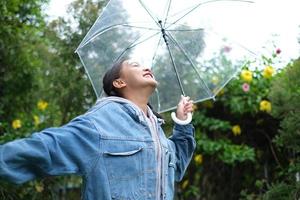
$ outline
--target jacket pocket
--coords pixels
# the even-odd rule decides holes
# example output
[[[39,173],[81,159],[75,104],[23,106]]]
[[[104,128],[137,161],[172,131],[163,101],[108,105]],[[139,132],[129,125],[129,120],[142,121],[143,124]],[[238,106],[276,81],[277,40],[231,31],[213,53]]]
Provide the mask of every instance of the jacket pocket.
[[[112,199],[141,199],[145,192],[145,187],[143,187],[144,183],[143,182],[143,171],[141,167],[141,163],[142,157],[143,147],[139,147],[135,146],[136,147],[126,147],[126,149],[111,151],[107,151],[103,153],[104,157],[104,161],[107,173]]]
[[[137,153],[143,149],[144,148],[140,147],[138,149],[130,151],[122,152],[104,152],[104,155],[111,156],[129,156],[133,155]]]

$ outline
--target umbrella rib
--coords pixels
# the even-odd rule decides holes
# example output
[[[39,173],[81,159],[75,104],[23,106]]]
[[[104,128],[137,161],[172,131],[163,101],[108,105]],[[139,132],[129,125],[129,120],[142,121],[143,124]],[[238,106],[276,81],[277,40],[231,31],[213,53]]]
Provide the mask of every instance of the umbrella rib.
[[[201,77],[201,76],[197,70],[193,62],[190,58],[187,53],[183,48],[175,39],[170,32],[168,35],[171,40],[180,50],[183,54],[188,60],[191,64],[196,73],[201,81],[205,87],[206,91],[209,94],[207,95],[213,96],[212,92],[211,91],[205,82]]]
[[[117,57],[118,58],[114,60],[116,61],[119,60],[124,54],[126,51],[146,41],[160,33],[161,32],[157,32],[153,34],[141,41],[137,43],[134,43],[139,40],[143,35],[140,37],[139,37],[124,49],[122,53]]]
[[[157,50],[161,42],[162,37],[161,34],[158,42],[158,43],[154,52],[155,52],[152,58],[151,65],[152,68],[153,64],[153,63],[156,56]],[[161,106],[160,102],[160,98],[159,95],[160,95],[156,87],[155,91],[157,96],[158,108],[158,112],[160,110]]]
[[[173,0],[169,0],[168,3],[168,8],[165,16],[164,23],[164,28],[166,24],[166,23],[169,13],[171,5],[171,1]]]
[[[147,8],[144,3],[140,0],[139,1],[139,2],[149,15],[158,26],[159,26],[158,20],[159,22],[158,18],[157,21]]]
[[[91,80],[93,80],[90,74],[91,73],[86,73],[89,79],[94,91],[96,94],[96,95],[98,99],[98,95],[99,95],[97,90],[95,86],[95,83]],[[80,53],[77,53],[81,62],[83,65],[86,72],[88,72],[88,69],[84,61],[83,60],[82,55],[81,57]]]
[[[195,29],[167,29],[167,31],[177,31],[175,32],[179,31],[181,32],[188,31],[204,31],[204,29],[202,28],[197,28]]]
[[[102,30],[94,34],[91,38],[86,41],[85,42],[85,43],[79,46],[75,52],[80,48],[84,47],[84,46],[98,36],[104,32],[108,31],[109,30],[118,26],[122,26],[134,28],[140,29],[151,30],[155,30],[159,31],[159,29],[154,29],[153,27],[153,29],[145,27],[133,26],[128,23],[129,24],[116,24],[109,26]]]
[[[183,18],[187,15],[192,12],[200,6],[206,4],[216,2],[225,1],[242,2],[249,3],[253,3],[253,1],[245,0],[211,0],[203,2],[202,2],[198,4],[192,8],[190,9],[192,10],[190,10],[182,16],[180,17],[169,25],[167,28],[173,25]]]
[[[153,63],[157,53],[157,50],[161,42],[162,36],[160,36],[158,43],[154,52],[155,52],[152,58],[151,64],[153,67]]]
[[[243,45],[237,41],[230,38],[226,38],[242,48],[254,55],[257,56],[259,56],[257,54]],[[218,37],[222,38],[222,36],[216,32],[211,30],[206,30],[206,32],[210,32],[214,34],[220,36]]]
[[[124,24],[122,26],[133,28],[141,29],[150,30],[154,30],[158,31],[161,30],[157,28],[153,28],[138,26],[136,26]]]

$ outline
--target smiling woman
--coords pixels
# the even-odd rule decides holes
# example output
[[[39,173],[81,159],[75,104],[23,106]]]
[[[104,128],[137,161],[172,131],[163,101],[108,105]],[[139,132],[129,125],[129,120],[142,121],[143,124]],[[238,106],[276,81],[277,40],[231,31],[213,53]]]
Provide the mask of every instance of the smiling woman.
[[[152,94],[157,85],[157,82],[154,77],[150,69],[151,68],[141,66],[137,61],[131,60],[127,60],[123,61],[122,66],[120,72],[120,76],[118,79],[114,80],[113,85],[116,89],[120,91],[122,97],[123,96],[128,95],[137,96],[133,93],[138,92],[140,92],[143,88],[146,90],[143,90],[149,94],[142,95],[144,94],[140,94],[139,96],[144,96],[146,97]],[[123,90],[122,94],[121,90]],[[148,90],[145,89],[147,88]]]
[[[111,96],[123,97],[129,99],[135,98],[140,97],[146,97],[152,94],[158,83],[155,79],[153,74],[150,69],[146,67],[142,67],[140,63],[134,60],[125,59],[121,59],[121,60],[115,63],[112,68],[108,70],[104,76],[103,81],[103,88],[106,95]],[[147,94],[141,94],[140,92],[142,91],[140,87],[148,87]],[[153,111],[153,112],[158,118],[162,118],[159,114]],[[148,101],[148,99],[135,100],[138,101]],[[149,103],[146,104],[152,109]],[[144,108],[144,113],[145,111],[148,108]],[[123,92],[120,91],[123,90]]]
[[[80,175],[84,181],[82,199],[88,200],[133,199],[141,199],[158,200],[163,199],[172,200],[174,196],[174,183],[181,180],[190,161],[196,146],[192,124],[183,125],[175,124],[172,135],[169,139],[165,135],[161,126],[163,122],[160,116],[156,116],[148,104],[149,98],[156,87],[157,83],[150,69],[141,65],[135,61],[124,59],[115,64],[106,73],[103,79],[103,88],[108,96],[99,99],[93,107],[84,114],[77,117],[62,127],[46,129],[34,134],[30,137],[0,145],[0,178],[19,184],[39,177],[72,174]],[[177,117],[184,120],[188,112],[192,112],[193,102],[186,98],[182,98],[177,107]]]

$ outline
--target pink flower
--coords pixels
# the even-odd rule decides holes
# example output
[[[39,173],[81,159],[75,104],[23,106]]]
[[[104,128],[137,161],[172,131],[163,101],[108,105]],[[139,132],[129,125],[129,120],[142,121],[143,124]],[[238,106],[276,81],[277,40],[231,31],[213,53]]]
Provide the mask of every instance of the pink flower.
[[[242,88],[244,92],[248,92],[250,89],[250,85],[248,83],[244,83],[242,86]]]
[[[228,53],[233,49],[229,46],[224,46],[222,50],[224,53]]]
[[[281,53],[281,49],[279,47],[278,49],[277,47],[276,52],[277,55]]]

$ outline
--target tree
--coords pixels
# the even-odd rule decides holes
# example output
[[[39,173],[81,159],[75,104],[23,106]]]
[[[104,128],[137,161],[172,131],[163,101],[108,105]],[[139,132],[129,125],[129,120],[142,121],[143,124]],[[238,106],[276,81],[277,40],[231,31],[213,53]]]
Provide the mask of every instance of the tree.
[[[42,67],[44,63],[35,47],[38,44],[42,44],[44,43],[42,38],[45,27],[44,15],[42,14],[41,9],[42,4],[48,2],[44,0],[29,0],[25,1],[11,0],[5,0],[0,2],[0,12],[1,10],[0,23],[1,28],[0,31],[0,88],[1,86],[0,95],[0,122],[8,121],[9,122],[16,117],[17,113],[22,112],[29,112],[32,108],[32,99],[34,99],[36,95],[34,91],[39,87],[36,81],[35,73],[38,68]],[[0,135],[4,133],[0,130]]]
[[[78,21],[65,20],[61,18],[48,24],[45,20],[45,15],[41,12],[41,6],[48,1],[33,0],[23,1],[11,0],[13,1],[2,1],[0,4],[1,15],[0,20],[1,27],[0,32],[0,53],[1,75],[0,79],[1,89],[1,107],[0,142],[3,143],[14,139],[28,136],[32,133],[47,127],[55,126],[59,126],[89,108],[94,102],[95,96],[78,58],[74,51],[91,24],[87,24],[88,20],[95,20],[105,1],[93,2],[95,1],[76,1],[72,6],[74,15]],[[57,197],[61,191],[66,191],[66,185],[79,185],[78,180],[73,177],[67,178],[48,178],[30,182],[18,187],[5,183],[1,182],[0,187],[1,199],[52,199]],[[78,22],[78,27],[74,28],[72,24]],[[78,14],[78,9],[82,11]]]
[[[60,18],[51,22],[48,27],[46,35],[49,41],[48,51],[53,51],[50,55],[52,57],[45,56],[49,61],[47,65],[44,69],[44,74],[46,74],[44,82],[44,94],[50,98],[53,104],[57,105],[60,113],[60,120],[59,124],[64,124],[77,115],[82,113],[92,105],[95,101],[95,95],[84,69],[78,57],[74,52],[92,24],[96,19],[105,3],[105,1],[98,1],[98,2],[87,0],[88,1],[78,0],[72,3],[69,8],[70,19]],[[60,94],[58,99],[56,94]]]
[[[300,179],[299,175],[300,165],[300,157],[299,159],[300,147],[299,143],[300,139],[299,133],[300,115],[299,103],[300,101],[300,92],[299,87],[300,83],[299,79],[300,71],[300,59],[297,59],[289,64],[276,78],[273,82],[270,94],[269,95],[273,105],[273,110],[272,115],[277,118],[281,119],[280,124],[279,134],[274,138],[274,142],[283,154],[285,158],[285,162],[283,162],[282,167],[276,174],[274,181],[268,185],[268,189],[263,198],[267,200],[276,199],[298,199],[300,196]]]

